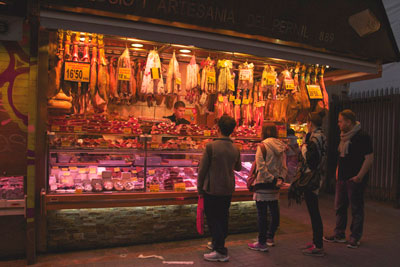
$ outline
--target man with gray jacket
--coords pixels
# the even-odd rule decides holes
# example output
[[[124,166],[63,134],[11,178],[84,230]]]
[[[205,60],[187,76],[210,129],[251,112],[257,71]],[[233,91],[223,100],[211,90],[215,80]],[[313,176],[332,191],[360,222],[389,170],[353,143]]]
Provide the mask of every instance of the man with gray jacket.
[[[197,186],[199,194],[204,196],[204,209],[209,229],[212,236],[212,242],[213,252],[204,255],[204,259],[208,261],[217,261],[224,262],[229,260],[228,252],[225,246],[225,238],[227,237],[228,229],[229,210],[231,202],[232,195],[235,190],[235,183],[234,170],[241,171],[241,164],[240,151],[233,143],[229,136],[231,135],[236,125],[235,121],[231,116],[224,115],[218,120],[219,137],[212,142],[207,144],[200,163],[198,175],[198,181]]]

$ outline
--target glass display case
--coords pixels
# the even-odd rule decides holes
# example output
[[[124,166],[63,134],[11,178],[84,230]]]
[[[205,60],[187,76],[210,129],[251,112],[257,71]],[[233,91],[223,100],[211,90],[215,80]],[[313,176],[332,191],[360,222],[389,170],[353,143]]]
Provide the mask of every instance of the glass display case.
[[[206,144],[212,141],[212,137],[206,136],[180,136],[163,134],[153,135],[94,134],[81,133],[49,132],[48,173],[48,181],[47,192],[56,194],[71,193],[85,194],[90,193],[123,193],[146,192],[190,192],[197,191],[197,181],[198,167]],[[234,143],[240,148],[243,168],[240,172],[235,172],[236,189],[245,189],[247,176],[255,156],[256,140],[242,137],[234,137]]]

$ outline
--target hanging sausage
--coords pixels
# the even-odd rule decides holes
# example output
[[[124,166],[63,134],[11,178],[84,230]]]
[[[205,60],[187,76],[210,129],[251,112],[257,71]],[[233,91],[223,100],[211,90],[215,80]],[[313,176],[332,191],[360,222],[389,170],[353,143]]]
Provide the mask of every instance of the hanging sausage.
[[[175,51],[174,51],[168,67],[168,71],[166,83],[166,93],[169,94],[178,94],[181,88],[181,74],[179,70],[179,64],[177,60],[175,55]]]

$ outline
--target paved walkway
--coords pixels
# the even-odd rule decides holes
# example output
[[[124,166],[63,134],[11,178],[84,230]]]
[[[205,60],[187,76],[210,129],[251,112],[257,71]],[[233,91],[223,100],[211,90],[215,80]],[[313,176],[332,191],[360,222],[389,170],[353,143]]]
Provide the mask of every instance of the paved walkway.
[[[202,255],[207,252],[206,245],[208,238],[124,247],[42,255],[38,256],[38,263],[34,266],[110,266],[114,267],[121,266],[266,266],[270,267],[277,266],[344,266],[380,267],[391,266],[400,266],[400,210],[392,208],[389,204],[367,201],[366,207],[366,219],[365,230],[360,249],[349,249],[343,244],[335,244],[325,243],[326,257],[311,257],[302,255],[299,248],[312,239],[311,227],[305,205],[288,207],[284,199],[281,203],[281,225],[276,238],[277,246],[266,253],[249,250],[246,244],[254,240],[257,233],[238,234],[229,236],[227,240],[227,246],[229,250],[230,259],[229,263],[210,263],[203,260]],[[333,207],[333,196],[325,195],[320,198],[320,206],[326,234],[332,233],[335,219]],[[158,255],[164,257],[165,261],[193,261],[193,265],[163,264],[162,260],[154,258],[146,259],[138,259],[139,254],[148,255]],[[0,262],[0,266],[25,266],[25,260]]]

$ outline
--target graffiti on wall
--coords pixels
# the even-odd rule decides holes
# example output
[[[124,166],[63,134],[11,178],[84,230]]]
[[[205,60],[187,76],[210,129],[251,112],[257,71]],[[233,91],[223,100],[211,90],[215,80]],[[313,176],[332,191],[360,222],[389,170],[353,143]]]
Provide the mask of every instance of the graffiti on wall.
[[[29,56],[20,43],[16,42],[10,42],[2,41],[0,44],[0,163],[1,161],[0,171],[11,175],[16,174],[26,174],[26,168],[27,138],[28,126],[28,107],[29,103],[28,99],[29,87]]]

